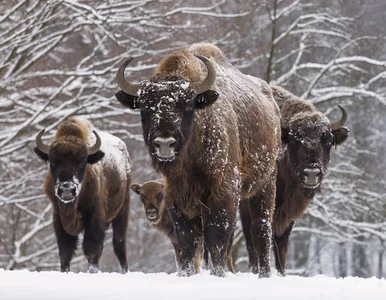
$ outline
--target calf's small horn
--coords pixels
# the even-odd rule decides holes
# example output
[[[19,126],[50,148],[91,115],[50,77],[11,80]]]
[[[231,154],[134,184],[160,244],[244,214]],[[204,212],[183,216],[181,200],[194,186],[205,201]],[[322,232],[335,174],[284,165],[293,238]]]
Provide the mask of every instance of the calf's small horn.
[[[330,123],[331,128],[332,130],[336,130],[340,128],[345,125],[345,124],[347,120],[347,113],[345,109],[342,106],[338,105],[337,105],[340,109],[342,113],[342,116],[340,120]]]
[[[133,84],[129,82],[125,79],[124,74],[126,68],[133,59],[134,58],[129,58],[120,66],[117,72],[116,77],[116,78],[119,88],[127,94],[137,97],[138,96],[139,84]]]
[[[192,89],[194,89],[197,95],[201,94],[210,89],[213,85],[215,81],[216,77],[216,71],[213,65],[207,58],[197,55],[196,56],[197,58],[204,62],[205,65],[207,69],[207,74],[206,78],[202,81],[197,83],[193,82],[191,85]]]
[[[101,146],[101,140],[99,136],[95,130],[93,130],[94,135],[95,133],[96,138],[96,142],[92,147],[88,147],[87,150],[88,155],[90,155],[95,154],[98,150],[99,152],[99,150]]]
[[[36,145],[38,149],[42,152],[46,154],[48,154],[49,150],[49,145],[44,144],[42,140],[42,137],[45,132],[45,129],[42,129],[38,134],[36,137]]]

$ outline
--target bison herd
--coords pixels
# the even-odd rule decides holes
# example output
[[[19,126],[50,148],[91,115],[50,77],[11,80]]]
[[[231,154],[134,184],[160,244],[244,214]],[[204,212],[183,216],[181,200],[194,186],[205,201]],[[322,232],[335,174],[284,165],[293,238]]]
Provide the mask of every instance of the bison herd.
[[[98,263],[102,252],[105,232],[111,222],[113,230],[113,247],[124,274],[128,269],[126,254],[126,233],[129,211],[130,189],[140,196],[149,224],[167,235],[174,247],[178,276],[189,276],[200,272],[200,266],[208,267],[214,276],[224,276],[227,267],[234,272],[231,250],[237,213],[239,212],[245,237],[251,271],[261,277],[270,277],[270,253],[273,247],[277,271],[284,275],[289,239],[295,220],[299,219],[320,187],[330,159],[330,150],[347,140],[349,130],[344,125],[347,119],[347,112],[340,106],[342,118],[332,123],[311,104],[300,99],[279,86],[270,85],[261,79],[244,74],[230,64],[220,49],[212,44],[195,44],[190,47],[172,53],[161,60],[153,75],[138,84],[129,83],[123,75],[131,59],[122,64],[117,73],[117,82],[120,89],[115,96],[123,106],[140,112],[144,140],[149,152],[153,168],[160,176],[160,180],[131,185],[130,159],[126,146],[119,138],[98,130],[87,120],[73,117],[61,122],[51,145],[42,142],[43,130],[36,137],[35,153],[49,165],[44,184],[44,191],[53,205],[53,223],[58,246],[61,271],[67,272],[78,241],[78,235],[84,231],[83,250],[88,261],[90,274],[99,271]]]

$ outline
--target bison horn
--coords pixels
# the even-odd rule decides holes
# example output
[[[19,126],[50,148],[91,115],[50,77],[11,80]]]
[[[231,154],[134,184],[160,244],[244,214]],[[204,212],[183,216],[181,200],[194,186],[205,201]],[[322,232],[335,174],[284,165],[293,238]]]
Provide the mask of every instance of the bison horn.
[[[36,137],[36,145],[38,149],[42,152],[46,154],[48,154],[49,150],[49,145],[44,144],[42,140],[42,137],[45,132],[45,129],[42,129],[38,134]]]
[[[126,80],[124,76],[124,72],[126,68],[133,59],[134,58],[129,58],[120,66],[117,72],[116,77],[116,78],[119,88],[127,94],[137,97],[138,95],[137,93],[139,89],[139,84],[134,84],[130,83]]]
[[[207,69],[207,75],[205,79],[202,82],[192,83],[191,87],[194,89],[197,95],[201,94],[210,89],[213,85],[215,81],[216,75],[216,71],[213,65],[207,58],[197,55],[195,56],[202,61],[203,61]]]
[[[342,127],[346,123],[347,119],[347,113],[345,109],[342,106],[338,105],[337,105],[340,109],[342,113],[342,116],[340,120],[333,122],[330,125],[332,130],[336,130]]]
[[[101,139],[100,137],[94,129],[93,132],[95,134],[96,138],[96,142],[92,147],[88,147],[87,150],[88,155],[90,155],[95,154],[98,150],[99,152],[99,150],[101,146]]]

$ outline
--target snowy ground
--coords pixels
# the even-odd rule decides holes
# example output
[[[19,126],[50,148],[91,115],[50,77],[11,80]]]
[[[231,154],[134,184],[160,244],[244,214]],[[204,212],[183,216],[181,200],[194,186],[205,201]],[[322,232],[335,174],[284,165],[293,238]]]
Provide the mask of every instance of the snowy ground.
[[[74,273],[64,274],[57,272],[0,271],[0,299],[4,300],[13,299],[51,299],[69,299],[73,300],[82,299],[95,299],[114,300],[131,299],[135,300],[146,299],[155,300],[172,299],[195,300],[210,299],[233,300],[254,299],[317,300],[322,299],[357,300],[386,299],[386,280],[373,278],[368,279],[354,278],[337,279],[324,276],[318,276],[310,278],[291,276],[284,278],[275,276],[269,279],[260,279],[249,273],[227,274],[226,278],[216,278],[206,273],[193,276],[189,278],[180,278],[173,274],[169,275],[164,273],[148,274],[135,272],[124,275],[113,273],[102,273],[96,274]]]

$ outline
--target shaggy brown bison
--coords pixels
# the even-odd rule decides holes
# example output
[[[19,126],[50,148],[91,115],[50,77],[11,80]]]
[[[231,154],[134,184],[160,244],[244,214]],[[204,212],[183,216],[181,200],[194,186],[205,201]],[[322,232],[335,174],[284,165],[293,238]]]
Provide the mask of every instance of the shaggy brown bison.
[[[140,199],[144,206],[145,212],[150,225],[156,228],[168,236],[174,248],[177,242],[172,221],[166,208],[166,202],[164,198],[164,184],[160,181],[149,181],[142,184],[137,184],[135,183],[131,185],[131,189],[140,196]],[[198,247],[195,257],[195,271],[199,273],[202,251],[202,247]],[[230,252],[228,259],[228,268],[231,272],[235,273],[233,265],[233,260]],[[209,267],[209,256],[206,248],[204,245],[204,253],[205,267]],[[228,246],[230,251],[232,243],[230,242]]]
[[[321,184],[330,160],[331,147],[341,145],[347,138],[350,131],[344,125],[347,119],[347,114],[343,107],[339,106],[342,113],[342,118],[335,122],[330,123],[326,116],[316,110],[314,106],[302,100],[280,87],[273,86],[273,92],[281,111],[282,145],[277,162],[278,168],[276,200],[276,204],[273,222],[273,229],[275,261],[277,270],[284,276],[289,237],[295,220],[300,218],[311,201],[320,190]]]
[[[165,198],[177,237],[176,258],[179,276],[188,276],[194,274],[194,257],[202,236],[212,259],[211,275],[223,276],[227,259],[227,250],[234,226],[239,199],[249,201],[252,216],[251,235],[257,248],[256,258],[251,269],[262,277],[270,276],[270,266],[269,257],[271,241],[271,220],[274,208],[276,169],[276,158],[280,144],[280,113],[269,85],[264,81],[244,75],[229,63],[219,48],[210,44],[195,44],[189,48],[174,52],[161,61],[153,76],[139,84],[132,84],[125,80],[124,71],[131,59],[125,62],[118,70],[117,79],[121,91],[117,92],[116,97],[123,105],[132,109],[140,109],[144,140],[149,150],[153,166],[165,179]]]
[[[53,222],[59,250],[60,263],[62,272],[68,272],[70,268],[70,263],[77,246],[79,232],[84,231],[83,250],[89,262],[88,272],[93,273],[98,272],[98,263],[102,252],[105,230],[111,221],[113,229],[113,245],[115,253],[120,263],[122,273],[127,272],[126,246],[126,231],[128,222],[129,206],[130,167],[129,156],[125,144],[118,138],[102,131],[96,131],[88,120],[78,118],[69,118],[59,125],[54,141],[49,145],[44,144],[42,139],[45,129],[39,132],[36,138],[35,153],[43,160],[49,163],[49,168],[44,183],[44,190],[53,206]]]

